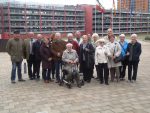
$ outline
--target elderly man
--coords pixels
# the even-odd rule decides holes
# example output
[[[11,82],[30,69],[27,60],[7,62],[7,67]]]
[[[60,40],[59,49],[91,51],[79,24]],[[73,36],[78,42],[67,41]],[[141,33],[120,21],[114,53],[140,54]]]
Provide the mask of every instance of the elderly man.
[[[137,77],[138,64],[140,60],[140,56],[142,51],[141,49],[141,45],[137,40],[137,35],[136,34],[132,34],[131,37],[131,41],[128,45],[127,52],[128,57],[129,57],[128,72],[128,78],[129,82],[135,82]],[[132,72],[133,70],[133,74],[132,76]]]
[[[76,40],[79,46],[82,42],[84,40],[82,39],[80,31],[76,31],[75,34],[75,42]]]
[[[35,79],[35,71],[36,73],[35,68],[36,70],[35,61],[35,56],[33,52],[33,44],[35,40],[34,37],[34,33],[33,32],[29,32],[28,34],[28,38],[24,40],[24,46],[25,58],[27,61],[28,67],[28,71],[29,79],[31,80]],[[33,66],[33,71],[32,69]]]
[[[20,32],[18,31],[14,31],[14,37],[8,40],[6,47],[6,49],[11,58],[12,65],[11,78],[11,83],[17,83],[15,82],[16,74],[16,67],[18,70],[18,74],[17,72],[18,76],[18,81],[26,81],[22,79],[21,66],[23,58],[23,41],[24,40],[20,39]]]
[[[67,43],[71,43],[73,45],[73,49],[76,50],[76,51],[79,55],[79,46],[77,42],[73,39],[73,34],[72,33],[68,33],[67,36],[68,40]]]
[[[42,40],[40,39],[42,39],[42,35],[41,34],[37,34],[37,39],[33,44],[33,53],[35,56],[35,75],[36,73],[35,78],[40,79],[40,74],[39,76],[40,70],[41,59],[40,48],[42,44]]]
[[[70,43],[69,42],[66,46],[67,49],[63,52],[62,59],[62,60],[64,63],[64,70],[67,71],[67,80],[68,82],[72,80],[74,78],[76,81],[78,87],[80,88],[81,86],[80,87],[79,77],[79,73],[77,67],[78,60],[78,56],[76,51],[72,49],[73,45]]]
[[[125,39],[125,35],[123,34],[122,33],[119,37],[120,40],[119,43],[121,47],[121,51],[122,57],[123,57],[121,63],[122,61],[122,66],[120,66],[119,70],[120,68],[120,80],[124,80],[125,78],[126,67],[128,64],[127,56],[126,55],[127,51],[128,43]]]
[[[107,36],[104,37],[104,38],[106,42],[107,43],[108,43],[110,38],[113,36],[115,37],[116,40],[116,38],[113,33],[113,31],[110,27],[107,31]]]
[[[55,66],[56,74],[56,83],[59,83],[60,81],[60,74],[59,76],[60,73],[60,69],[62,62],[61,63],[63,51],[66,49],[66,42],[61,39],[61,34],[60,33],[56,33],[53,41],[51,46],[51,50],[53,54],[53,58]]]

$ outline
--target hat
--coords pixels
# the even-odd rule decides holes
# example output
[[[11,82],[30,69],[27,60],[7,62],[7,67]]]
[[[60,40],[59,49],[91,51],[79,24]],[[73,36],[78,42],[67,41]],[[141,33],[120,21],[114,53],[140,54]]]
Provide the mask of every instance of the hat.
[[[105,40],[106,39],[102,38],[97,41],[99,42],[105,42]]]

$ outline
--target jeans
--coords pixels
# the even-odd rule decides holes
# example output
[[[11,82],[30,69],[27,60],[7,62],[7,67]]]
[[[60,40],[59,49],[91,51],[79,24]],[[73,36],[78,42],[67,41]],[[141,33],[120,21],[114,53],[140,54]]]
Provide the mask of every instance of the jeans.
[[[11,75],[11,79],[12,81],[15,80],[16,76],[16,69],[17,67],[18,78],[19,80],[22,79],[21,67],[22,61],[20,62],[12,62],[12,68]]]
[[[42,73],[44,81],[45,80],[51,80],[50,76],[51,72],[51,69],[43,69]]]
[[[60,81],[60,69],[62,64],[61,60],[57,60],[56,62],[55,60],[55,66],[56,76],[56,80],[59,81]]]

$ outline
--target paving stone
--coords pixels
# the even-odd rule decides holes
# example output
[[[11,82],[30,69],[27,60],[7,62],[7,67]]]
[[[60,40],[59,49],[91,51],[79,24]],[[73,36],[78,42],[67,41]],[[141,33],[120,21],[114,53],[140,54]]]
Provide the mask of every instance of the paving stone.
[[[150,63],[149,57],[150,59],[150,43],[141,41],[143,49],[142,50],[141,60],[139,64],[139,68],[138,72],[137,81],[136,83],[129,83],[126,81],[120,81],[119,83],[115,82],[110,84],[109,86],[101,85],[96,79],[92,79],[91,83],[86,83],[82,88],[78,88],[74,85],[72,89],[68,89],[62,85],[61,88],[58,84],[54,83],[45,84],[42,80],[38,81],[34,81],[29,80],[27,74],[22,73],[23,78],[27,80],[23,83],[18,82],[16,76],[16,84],[11,84],[10,82],[11,64],[10,59],[7,53],[0,53],[0,109],[0,113],[45,113],[102,113],[150,113],[150,89],[149,85],[150,77],[150,71],[149,67]],[[23,63],[26,61],[24,59]],[[96,74],[96,72],[93,73]],[[126,78],[127,81],[127,75]]]

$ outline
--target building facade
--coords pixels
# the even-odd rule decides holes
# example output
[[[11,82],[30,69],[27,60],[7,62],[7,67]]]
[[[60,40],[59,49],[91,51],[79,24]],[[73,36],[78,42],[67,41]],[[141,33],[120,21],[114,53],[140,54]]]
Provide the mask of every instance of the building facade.
[[[133,7],[133,11],[135,12],[139,12],[148,13],[149,11],[149,2],[150,0],[118,0],[117,7],[118,5],[118,10],[126,11],[130,11],[131,7],[132,4]]]
[[[123,12],[116,11],[116,16],[114,16],[114,12],[113,14],[111,10],[105,10],[107,11],[103,14],[102,14],[98,11],[93,8],[93,32],[99,33],[98,34],[101,36],[103,36],[107,34],[107,30],[108,28],[112,28],[114,32],[114,34],[120,34],[125,33],[123,34],[140,33],[149,33],[150,31],[150,13],[141,13],[135,12],[131,15],[130,16],[130,12],[121,11]]]
[[[0,4],[0,16],[1,14],[0,21],[0,34],[5,34],[6,36],[6,33],[11,34],[13,33],[13,31],[18,29],[23,34],[25,34],[30,31],[32,32],[39,33],[50,34],[54,32],[60,32],[65,34],[70,32],[74,32],[77,30],[82,32],[83,34],[85,31],[85,11],[79,5],[77,6],[70,6],[64,5],[66,6],[52,5],[43,5],[23,4],[17,3],[9,2],[11,3],[5,2]]]

